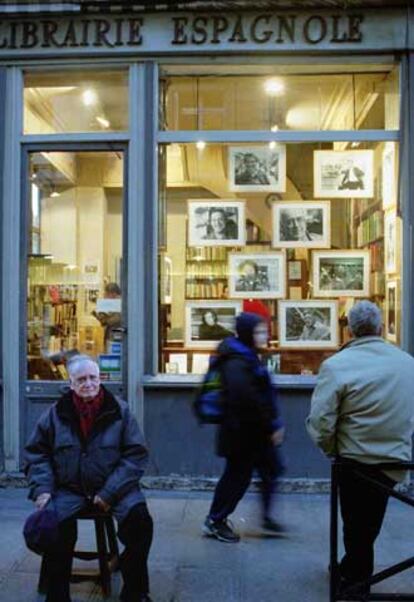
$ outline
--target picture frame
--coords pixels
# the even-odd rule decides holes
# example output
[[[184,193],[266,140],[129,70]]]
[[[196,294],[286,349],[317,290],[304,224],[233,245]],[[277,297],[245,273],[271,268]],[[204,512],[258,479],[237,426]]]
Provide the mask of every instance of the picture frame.
[[[398,296],[398,280],[391,280],[386,283],[385,310],[385,338],[391,342],[397,343],[398,333],[398,305],[399,301]]]
[[[386,283],[385,290],[385,338],[393,343],[397,343],[398,333],[398,305],[399,301],[398,296],[398,280],[390,280]]]
[[[185,304],[185,344],[187,348],[211,349],[215,349],[221,340],[227,336],[233,335],[235,331],[235,321],[236,315],[242,311],[242,302],[238,301],[216,300],[218,301],[204,300],[198,301],[187,301]]]
[[[167,305],[172,303],[172,298],[173,289],[172,270],[172,259],[164,254],[161,258],[161,272],[160,276],[161,282],[161,297],[162,303]]]
[[[296,248],[299,246],[307,248],[330,248],[331,244],[330,219],[331,207],[330,201],[326,200],[324,201],[285,201],[281,202],[277,201],[272,204],[272,246],[275,248]]]
[[[390,274],[397,272],[397,217],[395,212],[392,210],[386,212],[384,216],[384,255],[385,273]]]
[[[339,250],[337,251],[314,251],[312,254],[312,279],[313,297],[369,297],[370,293],[370,252],[367,250]]]
[[[338,347],[338,309],[337,300],[284,300],[278,302],[279,347],[284,348],[328,349]]]
[[[396,146],[394,142],[389,141],[384,143],[384,148],[382,154],[382,188],[381,192],[383,209],[386,210],[396,206],[397,202],[397,163]]]
[[[261,144],[263,145],[229,146],[228,151],[228,172],[229,190],[236,192],[285,192],[286,188],[286,147],[282,144],[276,144],[271,147],[267,144]]]
[[[245,245],[246,239],[245,201],[241,200],[213,199],[190,199],[188,202],[188,246],[204,247],[221,246],[241,247]]]
[[[314,197],[319,198],[372,198],[374,194],[374,150],[350,150],[345,151],[323,150],[315,150],[314,155]]]
[[[229,253],[229,296],[232,298],[245,298],[268,299],[284,298],[286,295],[286,258],[284,252],[265,252],[261,253]]]

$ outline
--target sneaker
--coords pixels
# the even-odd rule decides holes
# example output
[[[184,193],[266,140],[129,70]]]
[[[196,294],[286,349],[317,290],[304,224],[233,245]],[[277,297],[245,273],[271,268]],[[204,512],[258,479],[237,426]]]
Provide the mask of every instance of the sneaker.
[[[262,528],[267,531],[274,533],[277,533],[282,534],[286,533],[286,528],[282,525],[271,518],[264,518],[262,524]]]
[[[226,519],[219,521],[214,521],[209,517],[207,517],[204,524],[203,529],[204,535],[218,539],[220,541],[228,543],[236,543],[240,541],[240,536],[234,531],[230,522],[228,519]]]

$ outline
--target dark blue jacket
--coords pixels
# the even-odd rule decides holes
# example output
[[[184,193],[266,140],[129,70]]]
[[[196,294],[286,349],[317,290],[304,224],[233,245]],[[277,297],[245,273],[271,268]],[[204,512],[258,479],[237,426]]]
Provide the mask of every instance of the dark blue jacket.
[[[41,416],[25,448],[26,456],[26,471],[28,475],[30,491],[29,497],[34,500],[44,492],[51,493],[55,501],[56,509],[61,520],[77,512],[87,500],[98,495],[111,506],[117,519],[122,520],[134,505],[145,500],[140,490],[139,481],[145,469],[148,458],[148,453],[140,430],[126,403],[115,398],[106,388],[104,392],[103,404],[94,424],[92,431],[86,440],[81,435],[78,416],[74,408],[71,391],[65,394]]]
[[[270,374],[253,348],[243,343],[239,338],[229,337],[222,342],[218,349],[225,389],[225,409],[223,423],[219,426],[218,437],[218,454],[225,457],[234,456],[244,456],[254,454],[268,444],[272,433],[283,426],[277,404],[276,391],[271,382]]]

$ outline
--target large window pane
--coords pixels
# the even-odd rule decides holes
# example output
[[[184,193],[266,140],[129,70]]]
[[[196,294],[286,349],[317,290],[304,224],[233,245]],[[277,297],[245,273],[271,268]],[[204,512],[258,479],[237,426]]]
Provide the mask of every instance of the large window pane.
[[[98,359],[103,379],[117,380],[121,379],[122,325],[122,229],[123,182],[123,156],[117,152],[39,152],[30,155],[30,172],[27,327],[28,378],[45,380],[64,379],[67,375],[65,366],[68,358],[79,352],[90,354]]]
[[[63,132],[94,132],[128,130],[128,71],[70,71],[62,70],[58,72],[26,73],[24,80],[24,133],[29,134],[45,134]]]
[[[262,75],[256,75],[263,70],[245,67],[243,74],[232,75],[230,68],[210,69],[209,73],[202,72],[191,76],[165,73],[161,83],[162,120],[161,127],[168,130],[267,130],[271,129],[304,130],[330,130],[393,129],[398,128],[398,67],[366,67],[351,71],[349,67],[337,65],[335,72],[327,72],[327,67],[276,68]]]
[[[162,147],[160,153],[160,318],[161,332],[160,371],[203,373],[208,358],[221,339],[233,331],[235,314],[242,309],[262,313],[270,322],[270,341],[266,356],[272,370],[290,374],[317,373],[321,361],[336,351],[349,337],[345,317],[355,301],[362,298],[372,299],[384,310],[385,336],[398,345],[400,341],[401,258],[401,223],[397,213],[397,145],[393,143],[336,143],[319,144],[176,144]]]

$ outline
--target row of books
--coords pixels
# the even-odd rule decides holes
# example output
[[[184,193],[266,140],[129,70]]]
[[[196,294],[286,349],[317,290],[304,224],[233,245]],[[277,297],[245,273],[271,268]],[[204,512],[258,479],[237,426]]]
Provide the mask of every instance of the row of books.
[[[370,278],[370,291],[372,295],[385,296],[385,276],[384,272],[377,271],[371,273]]]
[[[186,252],[186,257],[187,261],[198,261],[202,260],[213,261],[226,261],[228,251],[226,247],[216,246],[218,247],[212,246],[214,247],[187,247]]]
[[[206,262],[204,263],[192,263],[187,266],[187,279],[202,278],[224,278],[228,277],[228,268],[227,263],[223,263],[211,264]]]
[[[202,282],[196,283],[187,281],[186,286],[186,297],[189,299],[199,298],[208,299],[220,298],[223,297],[225,290],[227,286],[227,281],[223,280],[218,280],[210,282]]]
[[[361,222],[357,227],[357,246],[360,247],[364,246],[384,236],[384,226],[383,211],[377,210],[371,215],[366,219]]]
[[[383,241],[379,241],[373,243],[370,247],[370,259],[371,271],[383,271],[384,267],[384,246]]]

